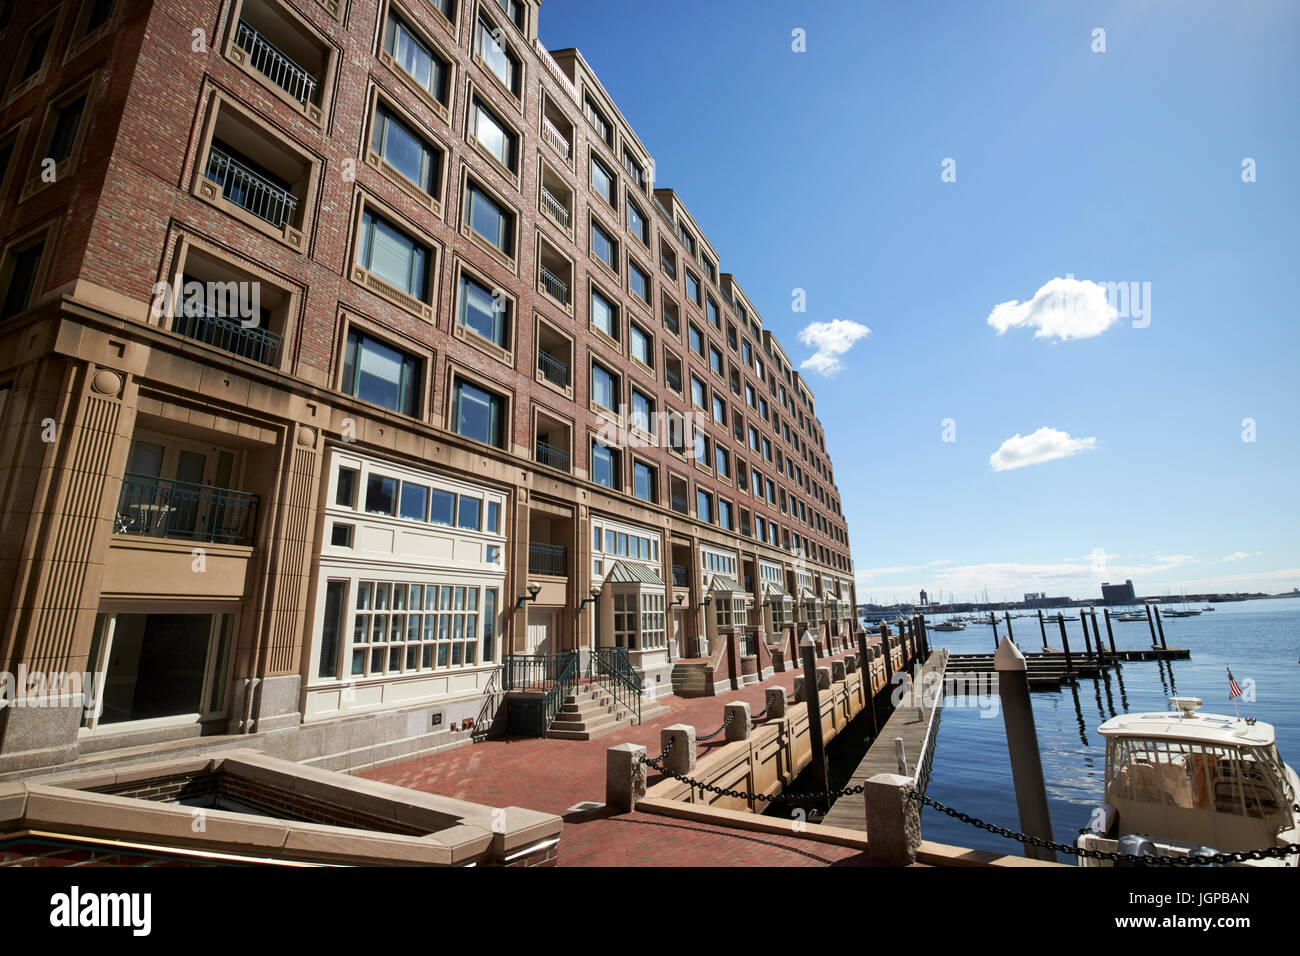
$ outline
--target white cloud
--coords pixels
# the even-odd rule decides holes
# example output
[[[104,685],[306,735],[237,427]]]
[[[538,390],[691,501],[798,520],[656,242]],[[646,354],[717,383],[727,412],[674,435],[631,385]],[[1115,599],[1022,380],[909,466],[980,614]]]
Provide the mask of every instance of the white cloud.
[[[834,319],[829,322],[815,322],[807,326],[798,333],[799,340],[804,344],[815,348],[816,352],[802,363],[800,367],[831,378],[844,368],[841,358],[856,342],[870,334],[870,329],[864,325],[850,320]]]
[[[1109,301],[1105,287],[1091,281],[1057,277],[1050,280],[1039,289],[1029,302],[1013,300],[997,305],[988,316],[987,323],[1001,335],[1010,328],[1025,326],[1036,328],[1035,338],[1055,338],[1061,341],[1094,337],[1101,334],[1117,321],[1119,312]]]
[[[990,457],[990,463],[995,471],[1004,471],[1072,456],[1095,448],[1098,442],[1095,437],[1074,439],[1066,432],[1044,426],[1027,436],[1017,434],[1006,440]]]
[[[1263,553],[1259,551],[1251,552],[1244,552],[1238,551],[1224,557],[1220,560],[1227,562],[1235,561],[1262,554]]]

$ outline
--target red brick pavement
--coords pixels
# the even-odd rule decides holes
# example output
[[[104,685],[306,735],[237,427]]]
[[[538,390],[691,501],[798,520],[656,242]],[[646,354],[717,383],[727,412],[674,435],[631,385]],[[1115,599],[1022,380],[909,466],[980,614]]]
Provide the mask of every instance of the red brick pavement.
[[[694,724],[698,735],[710,734],[722,725],[724,703],[747,700],[755,714],[763,709],[766,689],[779,686],[790,692],[796,672],[786,671],[753,686],[712,697],[686,698],[671,696],[659,699],[671,709],[642,725],[630,727],[588,742],[529,738],[500,738],[362,772],[361,776],[419,790],[496,806],[512,805],[559,814],[566,820],[557,858],[559,866],[816,866],[854,864],[856,851],[800,838],[747,832],[643,813],[571,812],[567,809],[583,801],[604,802],[605,754],[610,747],[626,742],[642,744],[657,755],[660,729],[676,723]],[[716,743],[708,740],[700,745],[701,757]],[[660,778],[651,775],[651,786]]]

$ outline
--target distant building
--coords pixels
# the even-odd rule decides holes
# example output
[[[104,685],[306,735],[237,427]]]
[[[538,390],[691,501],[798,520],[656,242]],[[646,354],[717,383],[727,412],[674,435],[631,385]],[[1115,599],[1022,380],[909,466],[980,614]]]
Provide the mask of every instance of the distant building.
[[[1101,585],[1103,602],[1107,604],[1126,604],[1136,602],[1135,593],[1133,584],[1131,580],[1127,580],[1123,585],[1105,583]]]
[[[1070,598],[1066,596],[1054,597],[1048,597],[1045,591],[1032,594],[1026,594],[1024,603],[1030,608],[1039,608],[1062,607],[1069,606],[1071,602]]]
[[[929,605],[927,593],[925,589],[920,589],[920,605],[923,606]]]
[[[1030,603],[1036,601],[1040,601],[1046,598],[1046,592],[1035,592],[1033,593],[1028,593],[1024,594],[1024,603]]]

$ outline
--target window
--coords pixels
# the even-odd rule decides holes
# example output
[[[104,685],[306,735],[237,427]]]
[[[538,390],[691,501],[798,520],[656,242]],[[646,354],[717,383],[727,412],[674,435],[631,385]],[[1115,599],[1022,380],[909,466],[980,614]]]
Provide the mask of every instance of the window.
[[[711,451],[711,442],[708,436],[697,430],[695,434],[694,446],[695,456],[697,463],[706,468],[710,467]]]
[[[339,468],[336,486],[335,505],[347,508],[355,508],[357,487],[359,474],[358,470],[350,468]]]
[[[631,411],[632,425],[647,433],[651,433],[654,416],[654,402],[648,397],[634,387],[631,391]]]
[[[616,208],[616,181],[614,173],[599,159],[592,154],[590,175],[592,188],[612,207]]]
[[[87,36],[106,23],[111,15],[115,6],[115,0],[89,0],[85,7],[85,12],[79,35]]]
[[[691,377],[691,395],[693,404],[702,409],[707,408],[707,388],[703,382],[693,374]]]
[[[679,237],[693,259],[696,254],[696,246],[694,238],[682,223],[678,225]]]
[[[445,59],[420,39],[409,25],[397,14],[390,11],[384,38],[384,49],[396,64],[423,90],[445,107],[449,101],[449,83],[450,65]]]
[[[593,219],[591,225],[591,246],[593,254],[604,264],[617,274],[618,270],[618,243]]]
[[[478,657],[478,637],[481,615],[485,635],[495,615],[495,590],[483,589],[483,612],[480,616],[480,588],[413,583],[365,580],[356,582],[349,676],[377,676],[475,664]],[[490,644],[485,636],[484,660],[490,660]],[[322,643],[322,668],[325,661]]]
[[[616,341],[620,341],[617,307],[594,287],[591,291],[591,321],[592,325]]]
[[[510,350],[509,301],[492,295],[494,291],[462,272],[459,285],[459,306],[456,318],[460,325],[473,331],[483,338],[503,349]]]
[[[712,261],[702,254],[700,258],[701,263],[705,272],[708,276],[710,280],[716,284],[717,280],[717,276],[716,267]]]
[[[360,399],[409,416],[416,416],[419,393],[420,360],[414,356],[386,345],[355,329],[350,329],[347,337],[341,390]]]
[[[644,245],[649,246],[649,228],[647,219],[635,202],[629,198],[627,202],[628,222],[628,228]]]
[[[688,334],[690,349],[702,357],[704,354],[703,340],[701,331],[695,326],[690,324]]]
[[[18,50],[15,62],[21,65],[15,73],[10,90],[16,90],[35,77],[44,66],[55,29],[55,21],[53,17],[34,27],[27,35]]]
[[[715,346],[709,345],[709,359],[711,369],[719,375],[723,375],[723,360],[721,352]]]
[[[469,122],[469,132],[490,156],[512,173],[517,173],[516,161],[518,138],[494,112],[485,106],[476,95],[473,99]]]
[[[679,337],[680,331],[678,307],[675,303],[665,297],[662,301],[662,308],[663,324],[675,337]]]
[[[371,148],[391,166],[426,193],[434,194],[440,170],[441,153],[433,148],[387,107],[381,104],[376,107]]]
[[[732,521],[732,504],[724,499],[718,498],[718,522],[719,526],[727,530],[732,530],[733,526]]]
[[[357,264],[384,282],[424,303],[428,301],[428,266],[430,255],[429,249],[368,208],[364,211],[357,251]]]
[[[721,327],[719,309],[717,302],[710,295],[706,299],[706,309],[707,317],[711,324],[720,329]]]
[[[594,483],[617,490],[620,486],[619,452],[604,445],[594,438],[592,444],[592,479]]]
[[[715,470],[720,477],[730,477],[730,459],[728,451],[720,445],[715,446]]]
[[[503,448],[506,399],[458,379],[453,390],[452,416],[453,430],[460,435],[485,444]]]
[[[652,368],[654,364],[653,351],[653,343],[649,336],[634,323],[630,323],[629,330],[629,349],[632,357],[646,366]]]
[[[10,252],[8,266],[8,282],[2,306],[0,306],[0,319],[6,318],[24,311],[29,307],[34,293],[38,274],[45,247],[45,241],[41,240],[20,250]]]
[[[652,466],[636,460],[633,469],[633,493],[636,498],[653,503],[657,501],[657,470]]]
[[[496,0],[497,5],[521,31],[524,27],[524,21],[523,6],[516,0]]]
[[[689,298],[698,305],[701,303],[701,294],[699,280],[692,272],[687,269],[685,274],[686,288],[686,292]]]
[[[648,274],[629,258],[628,263],[628,286],[631,293],[648,305],[650,300],[650,280]],[[0,176],[4,169],[0,168]]]
[[[701,490],[697,490],[697,518],[701,521],[708,523],[712,523],[713,518],[712,497],[708,492]]]
[[[713,397],[712,405],[714,421],[724,425],[726,424],[726,406],[725,402],[720,396],[715,393]]]
[[[57,165],[73,153],[81,120],[87,101],[87,95],[83,93],[70,101],[58,107],[55,113],[53,131],[44,157],[52,158]]]
[[[476,53],[482,62],[515,97],[520,96],[520,63],[503,38],[501,31],[480,15],[477,24]]]
[[[596,105],[590,96],[584,96],[584,113],[589,121],[600,137],[608,146],[612,147],[614,143],[614,137],[612,124],[606,118],[604,114]]]
[[[620,388],[618,377],[603,366],[593,360],[591,368],[591,399],[598,406],[606,410],[617,411]]]
[[[514,214],[508,211],[473,181],[467,181],[466,188],[465,215],[464,224],[506,256],[513,258]]]

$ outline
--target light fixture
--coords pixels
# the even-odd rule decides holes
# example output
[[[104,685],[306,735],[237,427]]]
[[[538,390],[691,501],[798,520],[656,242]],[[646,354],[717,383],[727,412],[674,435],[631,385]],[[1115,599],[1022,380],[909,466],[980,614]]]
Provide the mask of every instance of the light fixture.
[[[702,601],[698,608],[699,609],[704,609],[711,603],[712,599],[712,594],[707,592],[704,596]]]
[[[582,612],[588,604],[598,601],[601,593],[601,588],[593,586],[590,590],[590,597],[584,597],[578,609],[578,613]]]
[[[523,608],[526,602],[536,601],[541,590],[541,586],[535,582],[529,584],[526,589],[528,593],[519,597],[517,601],[516,609]]]
[[[685,594],[678,594],[672,603],[674,606],[678,607],[684,604],[686,596]]]

